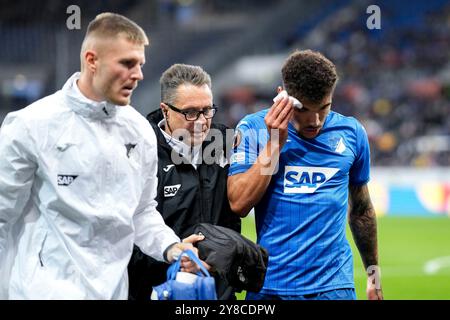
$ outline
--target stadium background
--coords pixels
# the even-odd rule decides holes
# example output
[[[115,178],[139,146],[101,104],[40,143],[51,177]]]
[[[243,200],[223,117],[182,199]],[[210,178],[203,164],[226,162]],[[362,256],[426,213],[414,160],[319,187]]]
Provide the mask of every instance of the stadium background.
[[[143,26],[151,40],[144,72],[145,78],[133,95],[132,104],[144,115],[159,106],[159,77],[166,68],[176,62],[202,65],[212,76],[215,101],[221,108],[215,119],[232,127],[246,114],[270,106],[275,88],[280,82],[280,67],[291,50],[309,48],[321,51],[336,63],[340,77],[333,104],[334,111],[357,117],[365,126],[371,143],[372,167],[371,193],[379,218],[379,251],[385,299],[450,299],[450,54],[450,4],[444,0],[412,1],[390,0],[380,1],[320,0],[316,1],[264,0],[236,0],[68,1],[47,0],[38,2],[3,0],[0,18],[0,122],[7,113],[21,108],[35,100],[60,88],[67,78],[79,68],[79,48],[88,22],[99,12],[110,11],[124,14]],[[355,259],[355,277],[358,299],[365,299],[365,275],[359,256],[353,246]],[[381,8],[381,30],[368,30],[366,7],[375,3]],[[77,4],[81,10],[81,30],[69,30],[66,25],[68,5]],[[243,233],[255,240],[254,222],[251,214],[243,222]]]

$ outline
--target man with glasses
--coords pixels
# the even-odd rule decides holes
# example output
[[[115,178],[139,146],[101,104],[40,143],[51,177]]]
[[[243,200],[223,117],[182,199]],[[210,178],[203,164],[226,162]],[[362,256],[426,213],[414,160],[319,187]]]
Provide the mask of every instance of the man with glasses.
[[[218,108],[213,103],[210,77],[201,67],[181,64],[175,64],[165,71],[160,79],[161,89],[161,99],[160,108],[146,116],[156,133],[158,144],[158,187],[156,199],[158,203],[157,209],[162,215],[167,225],[171,227],[179,237],[184,238],[192,234],[196,224],[203,222],[228,227],[240,232],[240,221],[238,216],[232,213],[227,198],[226,184],[228,169],[225,150],[226,144],[226,126],[211,122]],[[136,246],[128,269],[130,281],[130,299],[148,300],[153,286],[160,284],[166,280],[167,264],[161,263],[143,254]],[[219,299],[230,299],[234,297],[233,289],[227,285],[226,280],[216,277],[216,288]],[[212,154],[209,150],[215,150]]]

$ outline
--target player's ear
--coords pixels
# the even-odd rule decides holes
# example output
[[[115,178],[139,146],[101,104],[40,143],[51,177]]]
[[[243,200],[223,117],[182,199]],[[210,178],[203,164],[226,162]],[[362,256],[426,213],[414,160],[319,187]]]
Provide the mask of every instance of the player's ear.
[[[166,106],[167,105],[161,102],[160,105],[161,110],[163,113],[165,118],[167,119],[168,117],[168,107]]]
[[[84,60],[86,68],[94,74],[97,68],[97,60],[98,60],[96,52],[92,50],[87,50],[84,54]]]

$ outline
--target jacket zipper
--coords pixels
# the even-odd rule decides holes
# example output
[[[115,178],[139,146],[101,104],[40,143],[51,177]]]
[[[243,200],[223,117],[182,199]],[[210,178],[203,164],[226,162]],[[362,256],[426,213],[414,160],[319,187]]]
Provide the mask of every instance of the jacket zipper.
[[[200,222],[201,222],[205,221],[204,212],[203,195],[202,196],[203,189],[203,185],[200,176],[199,172],[200,166],[202,164],[198,165],[197,169],[193,168],[196,173],[199,184],[199,190],[200,208]]]
[[[42,243],[40,251],[39,250],[38,256],[41,268],[42,267],[44,267],[43,261],[42,258],[42,254],[45,243],[46,242],[47,234],[46,234]]]

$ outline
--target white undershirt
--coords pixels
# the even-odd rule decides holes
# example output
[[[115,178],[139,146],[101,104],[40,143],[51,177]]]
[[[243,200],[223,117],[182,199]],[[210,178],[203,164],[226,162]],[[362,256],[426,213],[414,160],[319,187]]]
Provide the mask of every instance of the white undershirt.
[[[191,165],[196,169],[201,162],[200,153],[201,145],[196,146],[192,147],[188,145],[183,142],[178,140],[170,135],[163,129],[166,124],[164,119],[157,124],[163,134],[165,138],[167,143],[174,149],[174,151],[179,153],[190,162]]]

